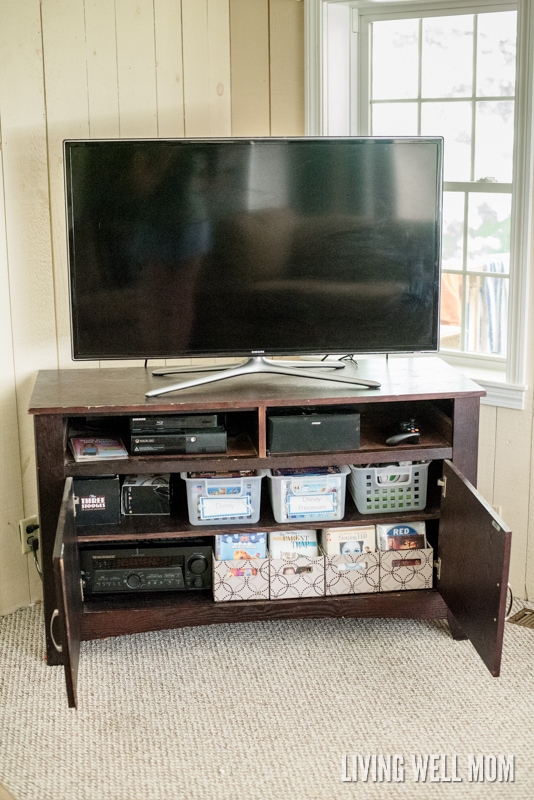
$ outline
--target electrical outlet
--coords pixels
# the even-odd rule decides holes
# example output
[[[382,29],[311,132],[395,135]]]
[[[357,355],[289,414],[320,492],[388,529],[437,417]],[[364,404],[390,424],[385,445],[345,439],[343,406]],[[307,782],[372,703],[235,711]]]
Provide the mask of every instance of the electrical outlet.
[[[31,544],[32,540],[39,537],[39,522],[37,516],[31,516],[19,521],[19,531],[21,543],[22,554],[30,553],[32,549]]]

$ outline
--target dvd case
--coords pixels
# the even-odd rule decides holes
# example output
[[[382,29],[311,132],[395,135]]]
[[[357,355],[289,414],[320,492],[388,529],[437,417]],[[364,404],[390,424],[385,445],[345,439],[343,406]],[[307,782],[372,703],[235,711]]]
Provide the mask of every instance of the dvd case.
[[[94,437],[74,436],[69,439],[69,445],[74,458],[76,462],[125,459],[129,457],[128,452],[121,438],[114,436],[98,436]]]
[[[218,561],[226,560],[227,561],[239,560],[262,559],[267,558],[267,532],[261,532],[247,533],[231,532],[233,533],[215,535],[215,559]]]
[[[332,556],[342,554],[357,554],[376,551],[376,529],[375,525],[367,525],[365,526],[355,526],[343,528],[330,528],[322,529],[320,533],[320,538],[321,544],[326,555]]]
[[[377,537],[379,549],[385,551],[390,550],[423,549],[427,547],[426,530],[426,526],[424,521],[408,523],[399,523],[387,525],[381,524],[377,525]]]
[[[317,557],[319,553],[317,535],[317,530],[294,530],[283,532],[273,532],[269,534],[269,549],[271,559],[292,558],[299,556]]]

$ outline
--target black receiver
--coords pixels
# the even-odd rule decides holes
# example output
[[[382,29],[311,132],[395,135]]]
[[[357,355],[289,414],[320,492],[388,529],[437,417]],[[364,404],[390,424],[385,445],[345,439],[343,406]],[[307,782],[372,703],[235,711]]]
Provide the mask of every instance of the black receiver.
[[[87,549],[80,552],[82,584],[85,594],[156,592],[196,589],[209,589],[212,584],[212,547],[203,543],[196,544],[194,540],[190,540],[187,546],[173,546],[169,547],[149,546],[134,548],[113,547],[102,549]]]

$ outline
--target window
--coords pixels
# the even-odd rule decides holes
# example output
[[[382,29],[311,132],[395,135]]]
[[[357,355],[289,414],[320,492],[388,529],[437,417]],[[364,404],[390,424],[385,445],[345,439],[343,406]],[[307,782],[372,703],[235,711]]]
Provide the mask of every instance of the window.
[[[309,134],[444,135],[444,194],[442,276],[441,355],[468,370],[503,405],[522,408],[526,331],[526,290],[529,262],[530,178],[532,173],[530,147],[531,82],[526,67],[531,46],[529,1],[501,2],[473,0],[469,3],[432,0],[422,2],[355,0],[351,3],[308,0],[307,49],[309,116]],[[310,57],[313,41],[318,46],[318,58]]]

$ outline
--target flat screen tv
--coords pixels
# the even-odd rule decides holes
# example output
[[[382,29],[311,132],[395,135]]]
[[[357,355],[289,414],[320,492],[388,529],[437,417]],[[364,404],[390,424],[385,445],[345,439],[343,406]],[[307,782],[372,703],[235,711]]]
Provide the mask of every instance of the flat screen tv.
[[[68,140],[64,144],[73,359],[142,359],[243,356],[255,363],[269,356],[430,352],[438,350],[442,190],[442,138],[322,137],[277,138]]]

